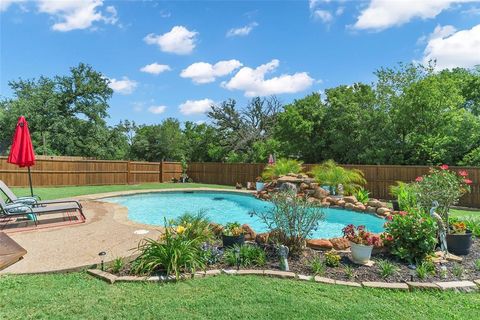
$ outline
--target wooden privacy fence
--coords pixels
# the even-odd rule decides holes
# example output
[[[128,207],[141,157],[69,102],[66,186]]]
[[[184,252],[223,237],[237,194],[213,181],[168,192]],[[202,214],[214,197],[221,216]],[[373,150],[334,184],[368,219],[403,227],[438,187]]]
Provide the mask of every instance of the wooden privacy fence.
[[[147,162],[125,161],[94,160],[55,158],[36,159],[36,164],[31,169],[33,182],[34,186],[58,186],[83,185],[135,184],[153,182],[162,182],[171,181],[172,178],[179,178],[182,172],[180,163],[174,162]],[[0,157],[0,180],[2,180],[11,186],[28,186],[28,180],[27,169],[18,167],[8,163],[6,157]]]
[[[197,182],[229,185],[233,185],[237,182],[241,183],[245,186],[248,181],[255,181],[255,178],[260,175],[266,164],[246,164],[214,163],[189,163],[188,174],[193,180]],[[363,172],[368,183],[366,187],[371,193],[372,197],[384,199],[391,199],[388,189],[389,185],[394,185],[396,181],[400,181],[409,182],[422,175],[428,172],[429,166],[411,166],[389,165],[343,165],[343,167],[359,169]],[[469,178],[474,182],[471,186],[472,192],[462,197],[460,204],[464,206],[480,208],[480,168],[476,167],[450,167],[454,170],[466,170],[469,174]],[[305,164],[304,168],[307,172],[311,170],[314,164]]]

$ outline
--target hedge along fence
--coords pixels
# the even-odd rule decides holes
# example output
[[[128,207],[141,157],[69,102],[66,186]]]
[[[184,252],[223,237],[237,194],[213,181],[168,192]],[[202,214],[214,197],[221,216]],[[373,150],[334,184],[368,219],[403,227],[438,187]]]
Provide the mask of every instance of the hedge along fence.
[[[124,161],[97,160],[54,158],[44,158],[36,160],[35,166],[31,167],[33,186],[56,186],[89,185],[131,184],[163,182],[171,181],[172,178],[179,178],[182,172],[181,164],[176,162],[146,162]],[[27,168],[20,168],[14,165],[7,163],[7,157],[0,157],[0,179],[11,186],[28,186],[28,173]]]
[[[214,163],[189,163],[188,174],[193,180],[197,182],[229,185],[233,185],[237,182],[241,183],[245,186],[247,181],[253,182],[262,172],[266,164],[246,164]],[[390,199],[392,198],[388,191],[390,185],[394,185],[396,181],[401,181],[408,182],[412,181],[417,177],[427,173],[430,167],[426,166],[377,165],[341,165],[346,168],[353,168],[361,170],[364,174],[368,184],[366,188],[371,192],[371,196],[382,199]],[[460,204],[464,206],[480,208],[480,168],[476,167],[449,167],[454,170],[466,170],[469,174],[469,178],[474,182],[471,186],[472,192],[462,197]],[[304,168],[306,172],[310,171],[316,164],[305,164]]]

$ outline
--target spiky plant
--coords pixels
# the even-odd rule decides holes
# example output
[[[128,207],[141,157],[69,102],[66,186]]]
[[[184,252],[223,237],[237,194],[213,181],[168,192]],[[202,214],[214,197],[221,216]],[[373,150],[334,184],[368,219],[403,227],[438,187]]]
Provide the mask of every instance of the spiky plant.
[[[363,172],[357,169],[347,169],[342,167],[338,165],[332,160],[327,160],[321,164],[314,167],[310,172],[318,183],[328,185],[334,188],[335,193],[340,183],[343,187],[346,194],[351,194],[360,189],[367,182],[364,176]]]
[[[298,160],[288,159],[282,158],[284,159],[279,159],[273,164],[267,166],[264,170],[262,174],[262,178],[267,181],[270,181],[288,173],[293,173],[297,174],[302,172],[302,166],[303,162]]]

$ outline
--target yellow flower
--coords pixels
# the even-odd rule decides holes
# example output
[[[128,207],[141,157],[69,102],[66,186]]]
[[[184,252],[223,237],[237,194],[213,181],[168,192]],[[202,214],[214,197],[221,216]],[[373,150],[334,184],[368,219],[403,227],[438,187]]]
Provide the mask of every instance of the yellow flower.
[[[180,227],[179,225],[176,229],[177,234],[181,234],[185,232],[186,228],[185,227],[180,225]]]

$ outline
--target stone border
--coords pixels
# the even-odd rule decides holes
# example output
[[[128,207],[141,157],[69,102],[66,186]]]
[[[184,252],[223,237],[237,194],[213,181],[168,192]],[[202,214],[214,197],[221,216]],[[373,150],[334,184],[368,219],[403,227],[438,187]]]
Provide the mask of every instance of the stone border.
[[[309,276],[287,271],[255,269],[244,269],[240,270],[232,269],[214,269],[201,272],[197,272],[193,274],[182,274],[180,278],[184,280],[195,278],[201,278],[221,275],[236,276],[249,275],[262,276],[285,279],[291,279],[301,281],[308,281],[317,283],[338,285],[359,288],[368,288],[385,289],[401,291],[432,290],[444,291],[451,290],[466,292],[477,291],[480,287],[480,279],[469,281],[427,282],[401,282],[394,283],[365,281],[361,282],[337,280],[319,276]],[[161,283],[174,282],[176,277],[170,276],[117,276],[108,272],[96,269],[88,269],[87,273],[110,284],[118,282],[150,282]]]

